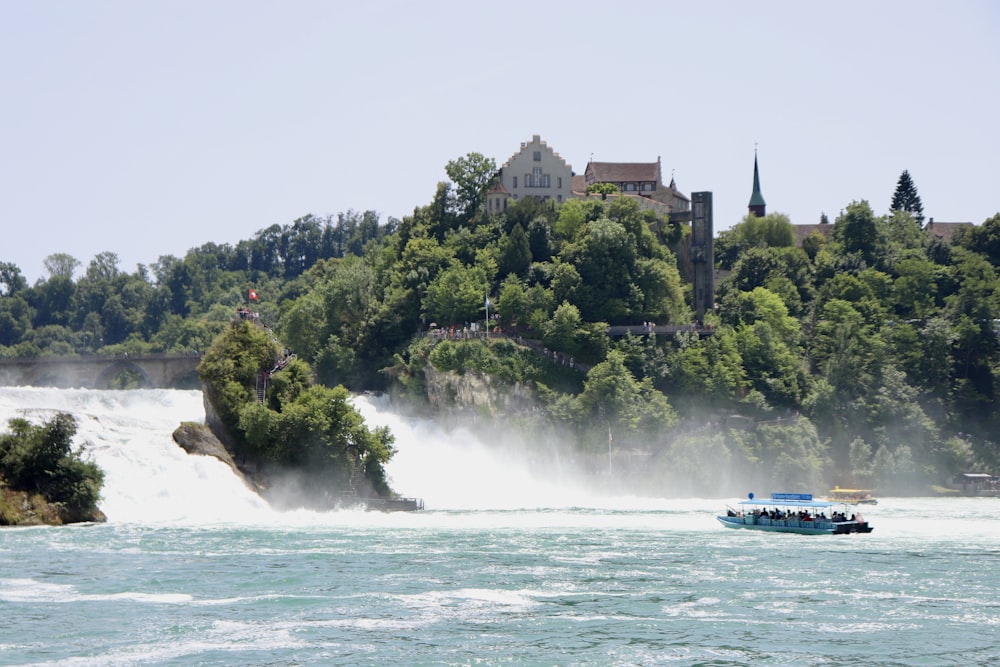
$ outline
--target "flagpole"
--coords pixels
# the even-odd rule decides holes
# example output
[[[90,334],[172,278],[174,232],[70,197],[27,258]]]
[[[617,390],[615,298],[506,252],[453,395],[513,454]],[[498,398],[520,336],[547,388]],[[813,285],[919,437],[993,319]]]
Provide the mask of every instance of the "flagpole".
[[[486,333],[485,335],[487,339],[489,335],[489,304],[488,293],[485,298],[486,320],[485,324],[486,328]]]
[[[609,424],[608,433],[609,431],[608,446],[609,470],[609,475],[611,475],[613,471],[612,447],[613,439],[612,432]]]

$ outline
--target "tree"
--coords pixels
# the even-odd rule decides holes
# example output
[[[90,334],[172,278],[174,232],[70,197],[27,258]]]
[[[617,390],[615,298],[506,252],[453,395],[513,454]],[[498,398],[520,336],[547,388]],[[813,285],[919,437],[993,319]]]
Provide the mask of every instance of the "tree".
[[[955,241],[957,245],[972,251],[984,254],[994,266],[1000,266],[1000,212],[984,221],[981,225],[970,228]]]
[[[720,232],[715,244],[715,257],[721,268],[728,269],[750,249],[782,248],[795,246],[795,237],[794,228],[787,216],[779,213],[757,216],[751,213],[744,217],[742,221],[731,229]]]
[[[16,294],[27,287],[27,281],[23,276],[19,267],[12,263],[4,262],[0,262],[0,297],[7,296],[12,296]]]
[[[924,220],[923,210],[923,206],[915,185],[908,171],[904,170],[900,176],[891,203],[890,210],[895,211],[903,211],[912,213],[915,219],[922,225]]]
[[[677,415],[664,394],[653,388],[650,378],[637,381],[625,364],[625,356],[621,351],[613,350],[608,352],[605,360],[595,365],[587,374],[584,391],[576,398],[577,406],[575,413],[590,418],[585,425],[590,427],[590,432],[583,437],[589,446],[596,449],[606,442],[599,427],[605,426],[626,436],[625,441],[635,444],[644,443],[675,424]]]
[[[97,506],[105,474],[95,463],[83,460],[81,452],[72,450],[72,440],[78,428],[74,419],[69,413],[58,413],[43,425],[36,425],[23,418],[16,418],[9,421],[10,433],[0,434],[0,476],[12,489],[42,494],[48,502],[53,503],[59,508],[59,519],[64,522],[92,521],[102,516]]]
[[[795,239],[794,228],[786,215],[779,213],[774,213],[763,216],[747,215],[735,228],[737,235],[745,245],[756,247],[787,247],[795,245]]]
[[[485,296],[488,292],[488,281],[484,270],[480,266],[466,267],[456,261],[452,266],[440,272],[429,284],[424,302],[424,307],[427,317],[444,325],[461,324],[462,322],[475,320],[484,307]]]
[[[620,191],[618,187],[611,183],[605,183],[595,183],[587,186],[586,191],[589,194],[600,194],[602,201],[607,200],[608,195],[618,194]]]
[[[69,254],[63,253],[56,253],[46,257],[43,263],[50,276],[54,278],[58,276],[66,277],[71,279],[76,269],[80,266],[80,262]]]
[[[579,310],[574,305],[564,302],[556,310],[551,320],[544,327],[543,341],[547,347],[572,355],[578,355],[578,349],[576,338],[580,329],[581,322]]]
[[[834,238],[840,245],[845,256],[854,256],[868,267],[877,266],[879,259],[883,257],[886,241],[885,236],[868,202],[863,200],[850,203],[847,208],[837,219],[834,231]]]
[[[475,216],[484,203],[487,192],[497,177],[497,170],[495,161],[491,158],[487,158],[478,152],[472,152],[463,157],[448,162],[445,169],[446,173],[455,186],[456,190],[456,199],[460,215],[467,220]]]
[[[641,309],[641,303],[635,303],[638,290],[633,290],[632,275],[636,258],[635,240],[621,223],[602,218],[587,225],[576,241],[564,250],[563,257],[575,267],[582,280],[578,293],[576,304],[580,309],[583,319],[589,321],[627,321],[633,312],[632,307],[636,305],[635,314]]]
[[[499,264],[500,275],[505,277],[511,273],[522,277],[526,274],[532,259],[532,255],[528,237],[521,225],[516,224],[510,234],[501,241],[502,249]]]

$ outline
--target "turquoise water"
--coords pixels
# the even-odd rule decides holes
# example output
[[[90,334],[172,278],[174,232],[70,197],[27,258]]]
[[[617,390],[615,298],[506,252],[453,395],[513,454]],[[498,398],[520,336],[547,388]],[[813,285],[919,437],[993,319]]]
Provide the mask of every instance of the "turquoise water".
[[[0,389],[0,418],[24,408],[69,409],[82,419],[81,443],[108,472],[105,507],[108,525],[0,529],[0,664],[9,665],[986,665],[1000,663],[1000,520],[1000,499],[886,499],[864,512],[876,529],[871,535],[811,536],[765,534],[725,529],[713,518],[728,499],[671,500],[585,494],[569,480],[534,480],[514,461],[490,458],[489,449],[466,434],[456,442],[368,403],[363,406],[368,418],[393,425],[401,455],[391,472],[397,489],[424,497],[429,509],[421,513],[273,512],[240,485],[220,463],[176,453],[168,434],[179,421],[202,418],[200,393]],[[487,466],[449,486],[439,454],[458,464]],[[480,489],[463,507],[467,483]]]

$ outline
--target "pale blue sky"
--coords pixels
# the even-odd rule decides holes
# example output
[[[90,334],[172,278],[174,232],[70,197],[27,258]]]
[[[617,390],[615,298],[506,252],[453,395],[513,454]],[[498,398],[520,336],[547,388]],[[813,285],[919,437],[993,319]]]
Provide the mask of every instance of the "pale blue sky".
[[[745,216],[751,191],[754,145],[758,145],[762,188],[770,212],[786,213],[794,224],[816,224],[824,211],[832,220],[852,201],[867,199],[877,214],[886,213],[900,173],[909,169],[929,218],[980,223],[1000,210],[1000,3],[987,0],[944,3],[919,0],[792,2],[645,1],[619,2],[326,2],[66,0],[37,2],[0,0],[0,260],[17,264],[31,283],[44,275],[43,258],[64,251],[86,266],[99,251],[115,252],[124,271],[208,242],[235,243],[273,224],[287,224],[308,213],[324,216],[355,208],[400,218],[430,201],[448,161],[475,150],[502,163],[536,133],[582,174],[588,160],[662,162],[665,181],[673,174],[682,192],[713,191],[716,231],[729,227]]]

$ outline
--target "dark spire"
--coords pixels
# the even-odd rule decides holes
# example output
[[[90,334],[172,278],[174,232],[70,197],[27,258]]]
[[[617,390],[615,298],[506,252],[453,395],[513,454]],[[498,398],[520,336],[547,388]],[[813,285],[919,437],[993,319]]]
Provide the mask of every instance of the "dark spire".
[[[754,172],[753,183],[753,189],[748,208],[749,212],[759,217],[764,217],[766,214],[766,203],[761,193],[760,187],[757,154],[755,148]]]

